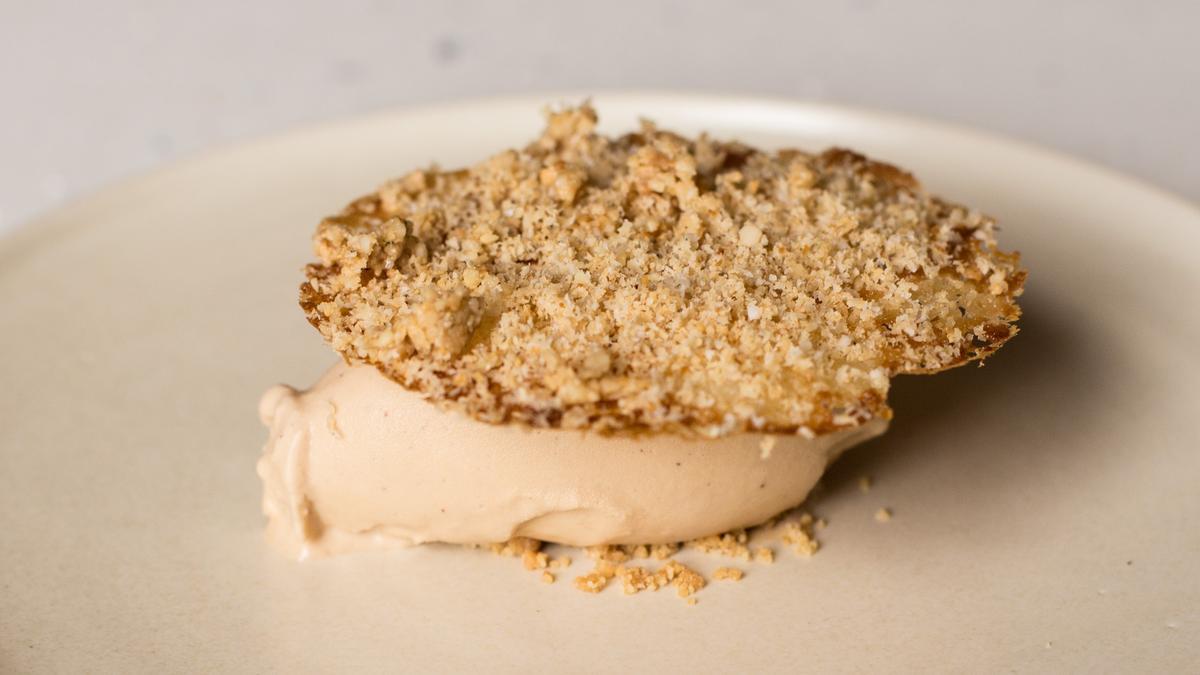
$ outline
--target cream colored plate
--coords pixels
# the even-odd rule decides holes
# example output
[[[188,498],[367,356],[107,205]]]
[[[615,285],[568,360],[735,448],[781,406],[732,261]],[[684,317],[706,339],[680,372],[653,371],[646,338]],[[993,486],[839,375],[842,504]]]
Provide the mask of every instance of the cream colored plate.
[[[212,154],[101,192],[41,219],[0,249],[0,670],[146,672],[440,671],[797,670],[985,671],[1186,670],[1200,664],[1200,320],[1200,211],[1150,187],[1042,150],[949,126],[829,106],[740,98],[620,94],[595,99],[606,130],[627,130],[641,114],[684,132],[707,131],[769,146],[846,144],[911,168],[937,193],[978,206],[1000,218],[1003,244],[1021,249],[1031,273],[1021,334],[984,367],[896,382],[894,430],[837,463],[812,507],[829,520],[821,553],[807,561],[783,552],[775,566],[752,566],[742,583],[714,582],[690,608],[671,593],[588,596],[571,589],[568,575],[549,587],[509,559],[459,549],[431,547],[297,564],[264,546],[255,463],[264,434],[254,414],[258,393],[276,381],[307,385],[334,359],[294,304],[316,220],[384,179],[433,160],[452,167],[530,138],[540,126],[538,97],[394,112],[282,136]],[[886,526],[871,518],[884,505],[896,514]],[[868,495],[855,487],[862,473],[877,479]]]

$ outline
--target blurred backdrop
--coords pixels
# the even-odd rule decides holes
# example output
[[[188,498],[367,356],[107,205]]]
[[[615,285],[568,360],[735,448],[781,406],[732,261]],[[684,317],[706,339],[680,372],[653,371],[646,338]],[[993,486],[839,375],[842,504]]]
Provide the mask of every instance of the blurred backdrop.
[[[1200,202],[1200,41],[1200,2],[1009,0],[1005,2],[866,0],[799,2],[616,0],[581,2],[400,2],[369,0],[318,3],[277,0],[189,2],[133,0],[90,2],[0,0],[0,233],[75,195],[201,150],[290,127],[412,103],[530,91],[650,88],[768,94],[881,108],[958,122],[1051,146],[1123,170]]]

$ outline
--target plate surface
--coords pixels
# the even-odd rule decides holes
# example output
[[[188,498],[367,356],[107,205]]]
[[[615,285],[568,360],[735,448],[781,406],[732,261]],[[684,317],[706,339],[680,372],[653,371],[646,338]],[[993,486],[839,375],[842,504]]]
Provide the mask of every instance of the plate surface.
[[[670,592],[623,597],[617,588],[593,597],[571,589],[568,574],[547,586],[510,559],[443,546],[298,563],[277,556],[263,541],[255,463],[265,434],[255,415],[257,395],[277,380],[305,386],[335,359],[294,303],[315,222],[384,179],[431,161],[454,167],[533,137],[545,97],[499,100],[394,112],[286,135],[214,153],[104,191],[47,216],[0,247],[0,671],[492,671],[541,667],[562,672],[677,669],[941,671],[1184,670],[1200,662],[1200,435],[1197,431],[1200,371],[1200,212],[1173,197],[1110,172],[1028,146],[943,125],[836,107],[757,99],[645,94],[596,96],[602,129],[622,132],[644,115],[687,134],[703,130],[770,147],[847,145],[911,168],[933,192],[979,207],[1000,219],[1002,245],[1021,249],[1030,272],[1021,334],[984,366],[894,383],[896,419],[889,435],[851,452],[833,468],[810,506],[829,520],[820,554],[806,561],[782,550],[774,566],[751,566],[742,583],[713,582],[689,608]],[[896,514],[886,525],[871,518],[884,505]],[[862,495],[855,480],[873,475],[876,487]],[[696,563],[709,572],[720,560],[701,556]]]

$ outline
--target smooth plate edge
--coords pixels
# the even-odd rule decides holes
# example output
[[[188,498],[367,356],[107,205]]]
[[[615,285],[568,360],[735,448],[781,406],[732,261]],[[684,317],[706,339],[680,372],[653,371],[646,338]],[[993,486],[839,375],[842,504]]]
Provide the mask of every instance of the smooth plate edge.
[[[406,119],[462,115],[480,107],[538,110],[549,104],[587,100],[597,101],[601,107],[609,102],[628,104],[633,101],[645,101],[647,110],[670,106],[708,111],[721,110],[725,119],[746,120],[748,106],[757,109],[753,116],[771,130],[786,130],[796,115],[825,120],[825,126],[844,125],[849,119],[876,126],[900,126],[980,144],[994,151],[1019,152],[1071,172],[1084,173],[1119,190],[1135,190],[1200,220],[1200,205],[1137,176],[1025,140],[948,121],[866,107],[764,95],[660,90],[598,90],[590,92],[552,91],[530,94],[489,96],[389,107],[344,119],[300,124],[279,132],[223,143],[89,190],[20,224],[0,238],[0,262],[48,239],[88,225],[88,220],[73,217],[98,207],[109,194],[144,189],[157,181],[168,181],[180,173],[203,170],[208,165],[224,162],[233,154],[253,154],[315,136],[336,136],[356,127],[401,123]],[[712,115],[697,115],[700,119],[713,120]]]

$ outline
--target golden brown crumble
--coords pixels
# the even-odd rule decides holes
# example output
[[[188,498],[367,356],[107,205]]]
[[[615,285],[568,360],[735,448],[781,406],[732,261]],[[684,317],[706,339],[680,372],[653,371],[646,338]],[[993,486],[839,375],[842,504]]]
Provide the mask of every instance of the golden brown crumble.
[[[494,553],[508,557],[523,557],[529,553],[536,553],[540,551],[543,545],[542,541],[525,537],[515,537],[505,542],[490,544],[489,548]]]
[[[549,559],[547,554],[543,552],[526,551],[522,556],[523,567],[527,570],[531,570],[546,569],[549,564]]]
[[[717,568],[712,575],[715,580],[723,580],[740,581],[744,576],[744,571],[737,568],[723,566]]]
[[[758,547],[754,553],[754,560],[759,563],[770,564],[774,563],[774,552],[772,549],[765,547]]]
[[[508,150],[464,170],[416,170],[379,188],[321,223],[314,237],[318,262],[308,266],[299,301],[309,320],[347,361],[371,363],[396,382],[484,421],[604,431],[671,431],[716,436],[741,430],[819,434],[891,415],[885,399],[892,374],[933,372],[986,356],[1015,334],[1024,275],[1016,254],[997,250],[992,218],[929,195],[910,174],[846,150],[765,152],[731,141],[688,139],[644,123],[640,130],[614,139],[595,133],[596,113],[586,105],[549,114],[545,133],[522,150]]]
[[[621,567],[621,575],[625,594],[633,594],[651,588],[654,582],[654,576],[644,568],[639,566]]]
[[[615,579],[619,580],[624,593],[628,595],[636,594],[646,590],[655,591],[668,586],[676,587],[679,597],[688,597],[706,585],[704,577],[697,571],[675,560],[668,560],[653,572],[645,566],[625,564],[635,558],[631,551],[643,554],[637,557],[645,558],[654,556],[649,546],[595,546],[586,549],[590,557],[595,561],[593,570],[575,578],[574,585],[580,590],[591,593],[598,593]],[[662,548],[657,552],[661,555],[669,555],[675,551]]]
[[[660,570],[677,590],[679,597],[687,598],[707,585],[704,577],[694,570],[673,560],[668,560]]]
[[[591,593],[598,593],[604,589],[611,577],[606,576],[598,572],[592,572],[575,578],[574,583],[576,587],[580,590]]]
[[[820,549],[820,543],[813,535],[814,520],[810,514],[804,513],[799,520],[793,520],[785,523],[782,538],[783,542],[791,547],[797,554],[807,557],[814,555]]]
[[[637,547],[608,545],[599,545],[584,548],[587,555],[595,560],[613,563],[622,563],[632,558],[631,549],[636,550]]]
[[[668,558],[676,552],[678,551],[678,545],[674,544],[658,544],[650,547],[650,557],[651,557],[657,560],[663,560]]]
[[[874,519],[880,523],[886,523],[890,521],[893,515],[891,509],[884,507],[882,507],[875,512]]]
[[[670,558],[682,548],[763,564],[772,564],[775,560],[774,550],[766,546],[749,547],[752,537],[776,536],[803,556],[810,556],[818,550],[819,544],[813,534],[813,529],[826,522],[807,512],[796,511],[783,514],[749,530],[741,529],[688,541],[681,544],[635,545],[628,544],[591,546],[582,549],[593,562],[593,569],[574,577],[573,584],[578,590],[598,594],[614,582],[618,582],[624,594],[628,595],[674,587],[681,598],[688,598],[706,586],[707,580],[699,571]],[[544,542],[519,536],[507,542],[487,546],[496,554],[520,558],[525,569],[536,572],[543,583],[552,584],[558,579],[552,570],[561,570],[573,564],[569,556],[552,557],[544,549]],[[743,569],[720,565],[711,573],[714,580],[740,581],[746,574]],[[633,563],[638,560],[663,560],[657,568]],[[775,528],[776,521],[782,521],[782,535]]]

